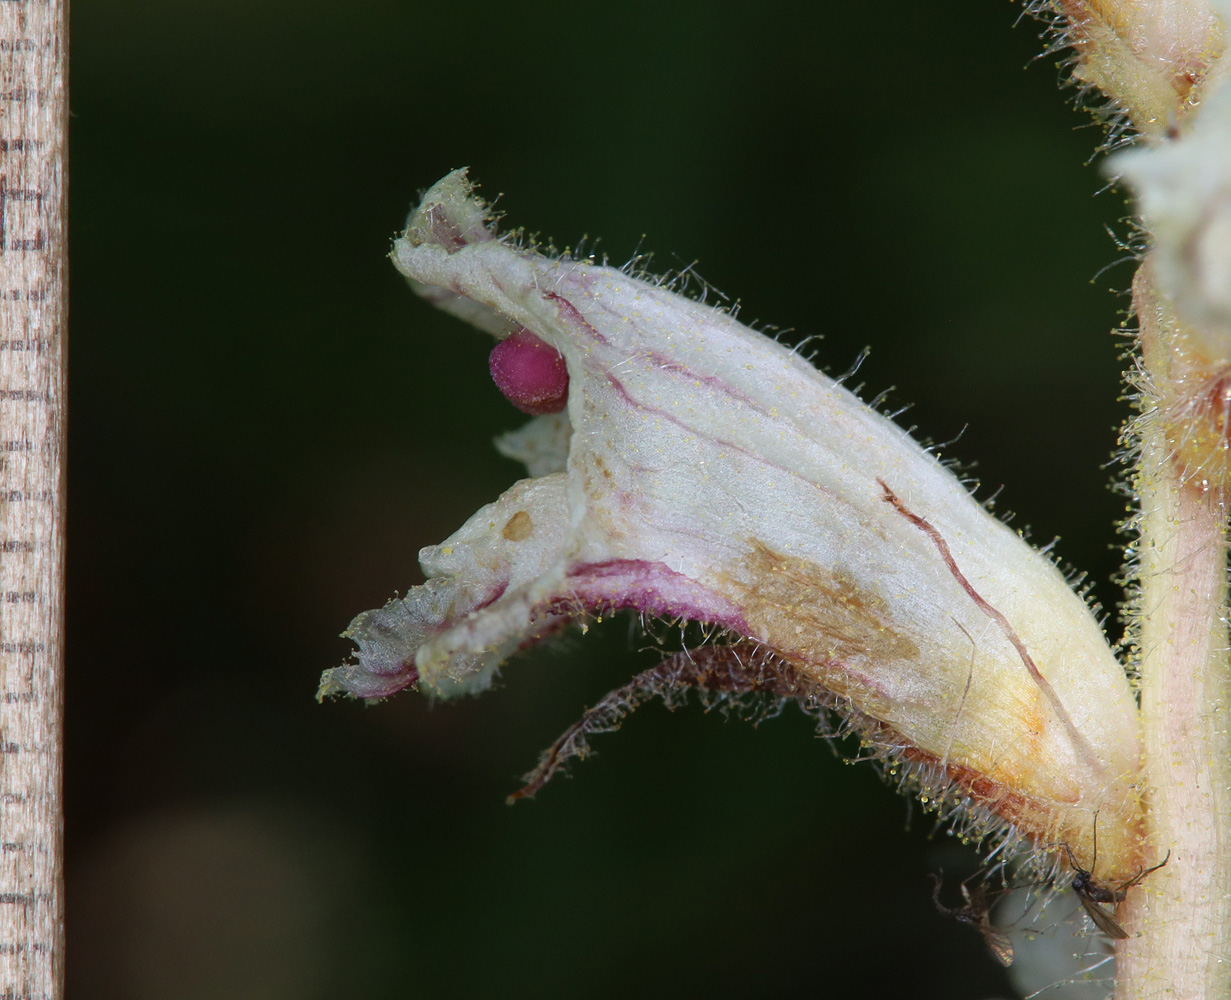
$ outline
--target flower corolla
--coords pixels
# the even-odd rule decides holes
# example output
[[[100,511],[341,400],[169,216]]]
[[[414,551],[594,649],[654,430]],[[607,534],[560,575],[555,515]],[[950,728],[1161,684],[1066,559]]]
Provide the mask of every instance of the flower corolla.
[[[497,234],[488,210],[459,170],[428,190],[393,249],[392,261],[424,298],[521,350],[558,353],[568,378],[539,361],[509,367],[503,390],[516,402],[524,380],[547,380],[563,405],[497,441],[500,451],[524,462],[530,475],[470,518],[452,538],[419,553],[426,582],[380,608],[358,615],[345,633],[358,645],[355,661],[325,672],[320,692],[378,699],[415,684],[435,697],[482,690],[507,656],[572,622],[619,609],[706,624],[721,640],[690,654],[692,668],[657,674],[656,682],[812,698],[847,714],[866,741],[913,769],[931,793],[1042,844],[1062,844],[1099,879],[1129,878],[1141,864],[1138,736],[1134,695],[1094,616],[1051,561],[985,510],[942,463],[891,421],[790,350],[719,310],[614,268],[540,252]]]

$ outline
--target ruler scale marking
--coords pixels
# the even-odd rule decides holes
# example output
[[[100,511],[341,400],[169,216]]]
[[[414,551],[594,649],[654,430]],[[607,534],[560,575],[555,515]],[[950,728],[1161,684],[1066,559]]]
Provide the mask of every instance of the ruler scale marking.
[[[62,761],[65,360],[67,305],[65,165],[67,158],[67,9],[65,0],[0,0],[0,1000],[59,1000],[63,995]]]

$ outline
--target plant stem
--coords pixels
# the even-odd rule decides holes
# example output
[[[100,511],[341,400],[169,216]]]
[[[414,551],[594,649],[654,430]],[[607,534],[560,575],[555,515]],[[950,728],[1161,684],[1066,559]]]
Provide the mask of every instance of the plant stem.
[[[1225,451],[1220,445],[1207,451],[1221,462],[1221,470],[1200,468],[1177,450],[1177,439],[1190,440],[1222,427],[1198,425],[1205,410],[1187,405],[1210,391],[1210,380],[1200,378],[1183,330],[1155,292],[1149,262],[1134,281],[1134,304],[1141,326],[1141,346],[1148,379],[1146,405],[1138,431],[1142,443],[1135,482],[1141,513],[1138,555],[1141,699],[1148,839],[1155,864],[1170,851],[1169,862],[1132,890],[1118,915],[1130,938],[1120,944],[1117,957],[1117,998],[1187,1000],[1231,995],[1231,746],[1227,716],[1231,672],[1227,631],[1227,557]]]

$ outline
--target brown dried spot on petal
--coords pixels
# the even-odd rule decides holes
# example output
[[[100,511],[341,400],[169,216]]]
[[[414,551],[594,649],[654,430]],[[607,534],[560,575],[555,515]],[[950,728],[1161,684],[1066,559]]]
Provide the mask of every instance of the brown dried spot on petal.
[[[736,601],[743,607],[750,627],[789,660],[817,665],[914,660],[921,654],[916,642],[896,628],[885,601],[877,591],[858,586],[853,577],[839,568],[830,569],[811,561],[779,553],[759,539],[752,539],[750,556],[743,562],[740,579],[730,581],[742,594]],[[850,694],[850,685],[840,674],[834,678],[826,677],[823,682],[840,694]]]
[[[503,538],[509,541],[516,542],[525,541],[533,532],[533,523],[529,514],[523,510],[519,510],[508,519],[501,532]]]

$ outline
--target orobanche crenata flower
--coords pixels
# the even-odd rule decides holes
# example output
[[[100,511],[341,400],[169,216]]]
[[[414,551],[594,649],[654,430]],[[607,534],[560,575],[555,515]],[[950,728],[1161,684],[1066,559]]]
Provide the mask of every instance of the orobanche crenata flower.
[[[703,623],[709,641],[671,657],[604,701],[549,751],[527,788],[533,792],[568,756],[583,752],[585,733],[611,727],[641,699],[695,687],[730,696],[763,695],[839,712],[850,729],[968,831],[1017,842],[1021,836],[1104,885],[1123,884],[1143,869],[1137,713],[1130,685],[1091,611],[1049,559],[988,513],[933,454],[795,353],[716,309],[614,268],[542,252],[498,233],[462,170],[430,188],[392,250],[394,264],[425,299],[497,337],[492,373],[507,398],[535,417],[496,446],[525,464],[530,474],[473,516],[450,539],[419,554],[427,583],[354,620],[345,634],[359,646],[355,661],[325,672],[319,692],[377,699],[414,685],[439,698],[482,690],[507,656],[573,623],[624,608],[655,618]]]

